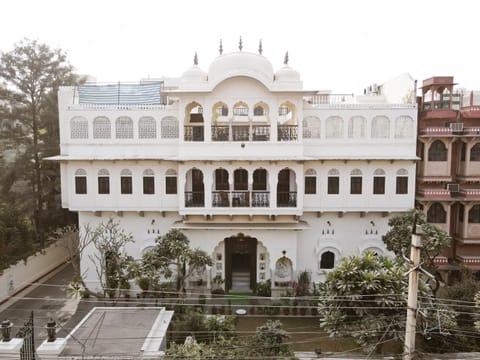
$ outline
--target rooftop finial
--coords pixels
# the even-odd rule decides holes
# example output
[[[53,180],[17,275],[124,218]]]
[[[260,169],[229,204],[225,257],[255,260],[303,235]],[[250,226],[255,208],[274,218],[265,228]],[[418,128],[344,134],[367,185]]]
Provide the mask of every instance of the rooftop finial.
[[[220,39],[219,49],[219,53],[221,56],[223,52],[223,48],[222,39]]]
[[[198,65],[198,57],[197,52],[195,52],[194,59],[194,65]]]
[[[285,53],[284,62],[285,63],[283,64],[288,65],[289,58],[288,51]]]
[[[242,38],[240,35],[239,46],[239,50],[242,51],[243,47]]]
[[[258,51],[260,55],[262,55],[263,49],[262,45],[262,41],[260,38],[259,42],[259,46]]]

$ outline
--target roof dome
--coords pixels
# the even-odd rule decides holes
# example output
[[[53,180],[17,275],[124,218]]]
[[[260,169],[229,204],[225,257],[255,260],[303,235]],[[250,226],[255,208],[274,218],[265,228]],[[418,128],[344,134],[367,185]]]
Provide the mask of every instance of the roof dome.
[[[265,57],[259,54],[239,51],[237,52],[220,55],[210,65],[208,73],[208,78],[214,85],[228,78],[236,76],[246,76],[255,78],[267,86],[269,86],[273,80],[273,67],[269,60]]]
[[[299,72],[298,72],[286,64],[282,67],[282,68],[275,72],[275,80],[278,81],[300,81],[300,77]]]
[[[207,73],[196,65],[193,65],[192,67],[188,69],[182,74],[181,79],[182,82],[203,82],[207,80]]]

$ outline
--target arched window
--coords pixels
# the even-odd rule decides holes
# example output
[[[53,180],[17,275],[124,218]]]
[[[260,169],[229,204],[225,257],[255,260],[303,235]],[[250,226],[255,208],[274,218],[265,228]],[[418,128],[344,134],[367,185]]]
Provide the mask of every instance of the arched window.
[[[83,169],[77,169],[75,173],[75,193],[78,194],[87,194],[87,174],[85,170]]]
[[[132,194],[133,187],[132,184],[132,172],[128,169],[122,169],[120,173],[120,184],[121,194]]]
[[[173,169],[169,169],[166,171],[165,178],[166,194],[177,194],[177,174],[175,170]]]
[[[104,169],[102,169],[98,171],[98,194],[109,194],[110,192],[109,179],[109,174],[108,170]]]
[[[161,138],[166,139],[174,139],[178,138],[178,120],[174,117],[166,117],[161,120]]]
[[[185,123],[202,123],[204,122],[203,113],[203,107],[198,103],[194,101],[186,106],[186,119]]]
[[[388,117],[384,116],[377,116],[373,118],[372,122],[372,126],[371,137],[374,138],[389,138],[390,126],[390,121]]]
[[[265,116],[266,113],[264,107],[261,105],[256,105],[254,108],[254,116]]]
[[[427,222],[430,223],[438,223],[438,224],[442,223],[446,223],[446,211],[445,211],[443,206],[439,203],[435,203],[430,206],[430,207],[427,212]]]
[[[354,116],[349,119],[348,128],[348,137],[351,138],[364,138],[365,136],[366,119],[362,116]]]
[[[233,108],[233,116],[236,117],[243,117],[247,118],[249,109],[247,104],[243,102],[239,102],[235,104]]]
[[[385,171],[382,169],[377,169],[374,171],[373,184],[373,194],[385,194]]]
[[[316,175],[316,171],[313,169],[307,169],[305,173],[305,194],[316,194],[316,179],[317,179]]]
[[[351,171],[350,184],[350,193],[353,194],[362,194],[362,173],[359,169],[355,169]]]
[[[328,173],[328,178],[327,193],[330,194],[339,194],[339,171],[336,169],[330,169]]]
[[[266,191],[267,189],[267,170],[261,168],[259,169],[254,170],[253,175],[253,181],[252,188],[255,192],[255,190],[262,191]]]
[[[306,117],[303,121],[303,138],[316,138],[316,139],[320,138],[321,132],[321,121],[318,117],[314,116],[308,116],[310,117]]]
[[[329,251],[326,251],[322,253],[319,266],[320,269],[333,269],[335,265],[335,255],[333,252]]]
[[[133,137],[133,121],[130,117],[124,116],[117,118],[115,122],[116,136],[117,139],[132,139]]]
[[[285,168],[280,170],[278,174],[277,191],[277,207],[297,207],[297,193],[296,176],[295,171],[289,168]]]
[[[87,139],[88,137],[88,120],[83,117],[75,117],[71,119],[70,124],[71,135],[71,139]]]
[[[447,161],[447,149],[444,143],[440,140],[435,140],[431,145],[428,151],[428,160],[431,161]]]
[[[413,137],[413,119],[409,116],[401,116],[395,119],[395,138],[409,138]]]
[[[341,117],[337,116],[331,116],[326,119],[326,132],[325,137],[328,138],[342,138],[344,130],[343,129],[343,120]]]
[[[102,117],[96,117],[93,122],[93,138],[98,139],[110,139],[111,137],[111,127],[110,120],[106,117],[100,116]]]
[[[399,169],[396,174],[396,194],[408,194],[408,171],[405,169]]]
[[[471,148],[470,153],[470,161],[480,161],[480,143],[477,143]]]
[[[279,106],[278,111],[278,123],[281,125],[296,125],[295,112],[295,105],[288,101],[286,101]]]
[[[480,205],[475,205],[469,210],[468,217],[468,222],[471,224],[479,224],[480,222]]]
[[[215,190],[219,191],[222,190],[229,190],[229,175],[227,170],[223,169],[216,169],[215,172]]]
[[[143,173],[143,194],[155,194],[155,179],[153,170],[149,169],[145,169]]]
[[[219,117],[227,117],[229,112],[228,110],[228,106],[225,103],[221,102],[223,103],[218,103],[215,105],[214,106],[214,113],[215,119]]]
[[[236,169],[234,172],[234,190],[248,190],[248,171],[244,169]]]
[[[147,117],[143,117],[139,119],[138,126],[138,137],[141,139],[152,139],[156,138],[156,122],[154,118],[149,116]]]

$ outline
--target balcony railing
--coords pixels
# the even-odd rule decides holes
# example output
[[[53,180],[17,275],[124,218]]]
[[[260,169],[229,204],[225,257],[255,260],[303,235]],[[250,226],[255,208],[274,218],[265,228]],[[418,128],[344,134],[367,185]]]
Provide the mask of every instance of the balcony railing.
[[[317,94],[307,99],[307,103],[308,102],[313,105],[324,104],[338,104],[347,103],[352,101],[354,97],[354,94]]]
[[[447,135],[476,136],[480,134],[480,127],[464,127],[461,132],[455,130],[450,127],[444,126],[446,127],[435,127],[419,128],[419,135],[427,135],[429,136],[434,135],[438,135],[443,136]]]
[[[241,125],[243,126],[232,126],[232,140],[235,141],[249,141],[250,126],[246,125]]]
[[[229,126],[212,126],[212,141],[229,141],[229,136],[230,130]]]
[[[185,195],[185,207],[204,207],[204,198],[205,200],[204,192],[193,192],[189,191],[188,193],[186,190]]]
[[[270,198],[270,193],[267,191],[212,191],[212,207],[269,207],[270,205],[269,196]]]
[[[262,126],[256,125],[252,127],[252,141],[269,141],[270,139],[270,126]]]
[[[227,125],[215,125],[211,127],[212,131],[212,141],[270,141],[270,126],[266,125],[254,125],[250,127],[249,125],[232,125],[231,127]],[[230,134],[232,135],[230,139]]]
[[[296,141],[298,138],[298,126],[296,125],[279,125],[277,128],[278,131],[277,138],[278,141]]]
[[[250,201],[249,197],[250,193],[249,191],[232,191],[231,195],[232,203],[232,207],[249,207]]]
[[[270,200],[270,193],[267,191],[253,191],[252,194],[252,207],[269,207],[270,205],[269,198]]]
[[[277,195],[277,207],[296,207],[297,205],[297,192],[278,192]]]
[[[204,141],[204,130],[203,126],[184,126],[184,141],[190,142],[192,141],[196,141],[200,142]]]

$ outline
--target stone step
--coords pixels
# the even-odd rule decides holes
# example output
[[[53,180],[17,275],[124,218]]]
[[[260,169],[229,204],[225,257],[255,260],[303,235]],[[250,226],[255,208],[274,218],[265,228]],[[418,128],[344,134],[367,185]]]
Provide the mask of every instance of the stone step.
[[[247,292],[251,291],[250,286],[250,273],[248,272],[232,272],[232,291],[243,292]]]

